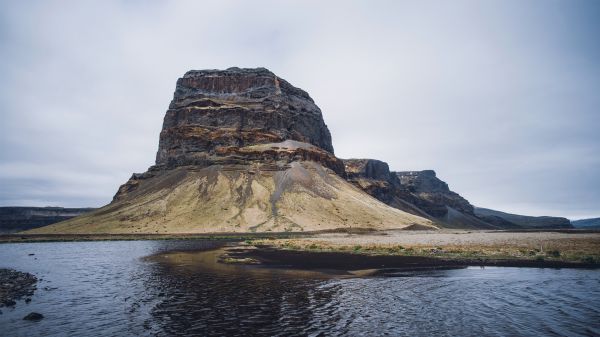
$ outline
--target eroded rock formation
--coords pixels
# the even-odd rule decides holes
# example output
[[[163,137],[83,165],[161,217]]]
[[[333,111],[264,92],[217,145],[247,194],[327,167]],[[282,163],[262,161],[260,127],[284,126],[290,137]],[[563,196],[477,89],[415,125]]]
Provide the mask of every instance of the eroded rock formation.
[[[388,164],[382,161],[371,159],[343,159],[347,176],[347,180],[379,200],[393,207],[410,213],[428,218],[432,218],[432,216],[421,209],[417,206],[421,200],[409,192],[407,188],[403,187],[399,179],[394,172],[390,172]]]
[[[314,145],[314,147],[300,146],[293,150],[309,151],[315,148],[333,155],[334,151],[329,130],[324,122],[321,111],[306,92],[293,86],[264,68],[252,69],[231,68],[226,70],[189,71],[177,81],[174,97],[165,116],[159,144],[156,163],[170,167],[189,165],[209,166],[215,162],[220,163],[220,158],[225,154],[235,156],[239,149],[245,149],[249,146],[260,144],[279,143],[288,140]],[[279,151],[272,151],[275,156]]]
[[[474,217],[472,205],[458,194],[450,190],[447,184],[436,177],[435,172],[431,170],[419,171],[391,172],[387,163],[372,159],[349,159],[344,161],[348,180],[371,195],[389,205],[413,214],[425,217],[433,220],[442,226],[460,228],[492,228],[495,227]]]
[[[447,183],[437,178],[435,171],[431,170],[425,170],[421,171],[413,171],[393,172],[398,178],[402,187],[421,200],[418,204],[421,209],[435,217],[444,217],[448,212],[448,206],[462,213],[473,215],[473,211],[474,207],[465,199],[457,193],[450,190]]]
[[[379,229],[402,228],[414,225],[432,227],[432,221],[386,205],[346,181],[344,163],[334,155],[330,132],[324,122],[321,111],[306,92],[293,86],[264,68],[252,69],[231,68],[226,70],[189,71],[177,81],[174,97],[165,116],[155,164],[146,172],[133,175],[117,192],[112,203],[92,213],[35,231],[39,233],[130,233],[288,231],[325,230],[343,228],[362,228]]]

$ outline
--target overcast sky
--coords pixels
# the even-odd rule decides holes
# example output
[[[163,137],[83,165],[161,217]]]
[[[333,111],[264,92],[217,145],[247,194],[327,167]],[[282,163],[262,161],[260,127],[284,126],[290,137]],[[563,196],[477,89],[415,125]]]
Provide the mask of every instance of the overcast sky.
[[[338,158],[375,158],[388,162],[393,170],[432,169],[455,190],[477,206],[530,215],[553,215],[574,218],[600,216],[600,1],[522,1],[206,1],[43,1],[0,1],[0,205],[100,206],[109,202],[119,186],[134,172],[142,172],[154,163],[163,116],[172,97],[176,79],[191,69],[263,66],[308,92],[320,107],[330,129]]]

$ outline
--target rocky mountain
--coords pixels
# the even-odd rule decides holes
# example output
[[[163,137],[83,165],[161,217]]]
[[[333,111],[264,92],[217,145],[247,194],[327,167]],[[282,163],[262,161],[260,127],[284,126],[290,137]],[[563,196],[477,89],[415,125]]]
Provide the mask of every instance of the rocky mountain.
[[[442,223],[445,227],[456,228],[466,228],[495,229],[497,226],[481,220],[474,214],[474,206],[468,201],[456,192],[450,190],[447,183],[437,178],[435,171],[431,170],[425,170],[421,171],[412,171],[394,172],[399,179],[402,186],[418,199],[415,205]]]
[[[434,170],[391,172],[387,163],[372,159],[345,159],[344,163],[347,175],[347,180],[379,200],[395,208],[433,220],[440,226],[450,228],[473,229],[504,229],[543,228],[571,228],[571,225],[567,219],[554,217],[535,217],[511,214],[492,210],[474,207],[469,201],[450,189],[447,183],[439,179]]]
[[[560,217],[542,216],[528,216],[512,214],[490,209],[476,207],[475,210],[475,214],[482,219],[491,223],[498,221],[508,222],[514,224],[516,227],[538,229],[545,228],[574,228],[568,219]]]
[[[370,159],[344,159],[347,180],[377,199],[393,207],[413,214],[432,219],[432,216],[417,206],[420,200],[401,185],[401,182],[394,172],[390,172],[388,164],[382,161]]]
[[[73,208],[51,207],[0,207],[0,234],[13,233],[21,231],[44,226],[62,221],[93,211],[95,208]]]
[[[591,218],[589,219],[571,220],[571,224],[576,228],[597,229],[596,228],[600,229],[600,218]]]
[[[159,233],[315,231],[355,227],[377,229],[404,228],[410,226],[432,227],[432,221],[389,206],[370,196],[344,179],[346,175],[343,161],[335,157],[330,134],[320,110],[307,93],[263,68],[253,69],[230,68],[226,70],[189,71],[177,81],[174,97],[164,118],[155,165],[142,174],[135,174],[119,188],[111,203],[95,211],[70,220],[31,231],[37,233]]]
[[[391,206],[413,214],[425,217],[433,220],[441,226],[452,228],[484,228],[491,229],[497,227],[485,222],[475,216],[473,212],[474,207],[465,199],[458,194],[450,190],[447,184],[436,177],[435,172],[431,170],[419,171],[391,172],[387,163],[372,159],[348,159],[344,161],[348,180],[371,195]]]

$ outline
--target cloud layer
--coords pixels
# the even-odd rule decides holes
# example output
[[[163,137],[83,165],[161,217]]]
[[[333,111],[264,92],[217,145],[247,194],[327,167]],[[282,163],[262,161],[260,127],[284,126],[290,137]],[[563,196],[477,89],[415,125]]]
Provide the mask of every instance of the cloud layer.
[[[338,157],[369,157],[387,161],[396,170],[436,169],[438,176],[476,205],[532,215],[557,215],[575,218],[600,215],[600,94],[600,4],[596,1],[416,1],[412,2],[394,1],[288,1],[154,1],[25,1],[0,3],[1,72],[0,85],[0,205],[100,206],[109,202],[117,188],[134,172],[142,172],[154,162],[162,120],[175,86],[175,80],[190,69],[264,66],[310,93],[320,107],[331,132]]]

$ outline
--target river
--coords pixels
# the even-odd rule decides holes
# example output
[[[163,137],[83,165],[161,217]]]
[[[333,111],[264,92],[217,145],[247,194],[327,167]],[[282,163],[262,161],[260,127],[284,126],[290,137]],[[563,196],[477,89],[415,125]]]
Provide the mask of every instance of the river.
[[[185,241],[115,241],[0,244],[0,268],[12,268],[36,275],[40,281],[30,303],[20,300],[14,308],[1,308],[0,336],[204,336],[209,335],[248,336],[509,336],[539,336],[543,335],[600,336],[600,270],[475,267],[397,274],[393,277],[341,277],[318,273],[215,264],[210,250],[224,244],[218,241],[189,240]],[[21,319],[30,312],[40,312],[45,318],[37,322]]]

